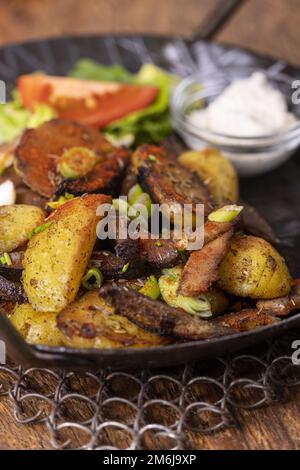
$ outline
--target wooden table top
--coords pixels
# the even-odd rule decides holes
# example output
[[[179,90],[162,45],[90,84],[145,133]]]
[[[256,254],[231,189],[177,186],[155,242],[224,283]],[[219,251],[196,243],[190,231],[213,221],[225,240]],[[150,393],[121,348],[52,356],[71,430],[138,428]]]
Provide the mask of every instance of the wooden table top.
[[[42,2],[38,0],[0,0],[0,45],[29,39],[71,34],[122,32],[142,32],[190,36],[213,9],[224,0],[87,0],[46,0]],[[269,54],[300,66],[300,0],[246,0],[234,15],[214,38],[218,41],[249,48],[257,52]],[[300,449],[300,391],[295,391],[290,402],[250,412],[245,411],[242,416],[242,426],[237,429],[230,429],[214,435],[203,435],[192,438],[196,448],[220,449]],[[43,425],[23,426],[15,423],[9,398],[0,400],[0,449],[50,449],[49,438]]]

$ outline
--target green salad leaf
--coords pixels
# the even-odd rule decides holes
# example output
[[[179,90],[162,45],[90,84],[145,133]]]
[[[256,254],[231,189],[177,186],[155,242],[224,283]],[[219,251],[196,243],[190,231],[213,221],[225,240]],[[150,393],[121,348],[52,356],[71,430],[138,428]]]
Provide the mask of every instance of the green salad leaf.
[[[12,141],[15,138],[26,128],[34,128],[51,119],[57,116],[51,107],[44,104],[37,104],[33,112],[24,108],[21,103],[18,95],[16,91],[13,95],[13,100],[5,104],[0,104],[0,143]]]
[[[97,63],[92,60],[88,59],[81,59],[77,61],[74,67],[70,72],[69,75],[76,78],[93,80],[108,81],[113,81],[129,83],[133,81],[133,75],[123,67],[119,65],[102,65]]]
[[[111,135],[113,139],[122,141],[122,137],[131,135],[135,137],[135,144],[152,141],[157,142],[170,133],[172,129],[169,108],[170,95],[173,87],[177,81],[177,77],[169,74],[153,64],[145,64],[137,74],[131,74],[124,68],[118,65],[110,66],[100,65],[89,59],[81,59],[69,74],[72,76],[85,79],[100,80],[110,80],[129,83],[135,83],[143,85],[154,85],[159,88],[159,92],[155,101],[145,109],[131,113],[127,116],[112,123],[105,130],[108,136]]]

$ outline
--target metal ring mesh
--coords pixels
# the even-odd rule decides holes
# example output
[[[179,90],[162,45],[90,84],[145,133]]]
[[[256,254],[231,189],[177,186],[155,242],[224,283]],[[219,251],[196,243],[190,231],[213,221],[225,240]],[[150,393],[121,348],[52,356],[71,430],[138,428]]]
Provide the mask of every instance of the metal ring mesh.
[[[291,357],[291,343],[299,337],[300,331],[292,333],[275,340],[257,345],[251,349],[226,357],[160,370],[146,370],[121,372],[108,370],[80,373],[33,368],[25,369],[11,365],[0,366],[0,398],[8,395],[16,422],[25,425],[41,423],[49,430],[50,436],[49,446],[58,449],[189,449],[192,445],[190,438],[191,433],[215,433],[240,424],[239,418],[242,411],[255,409],[289,399],[295,387],[300,384],[300,366],[293,364]]]

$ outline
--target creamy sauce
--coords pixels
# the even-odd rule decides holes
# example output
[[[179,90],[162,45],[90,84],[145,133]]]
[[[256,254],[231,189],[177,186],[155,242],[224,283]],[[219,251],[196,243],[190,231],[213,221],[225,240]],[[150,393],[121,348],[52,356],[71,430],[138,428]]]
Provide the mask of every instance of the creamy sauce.
[[[191,123],[206,130],[237,137],[257,137],[274,134],[286,130],[293,127],[297,121],[294,115],[288,111],[287,104],[284,95],[278,90],[271,87],[263,73],[256,72],[248,78],[237,80],[230,85],[205,109],[192,112],[189,118]]]

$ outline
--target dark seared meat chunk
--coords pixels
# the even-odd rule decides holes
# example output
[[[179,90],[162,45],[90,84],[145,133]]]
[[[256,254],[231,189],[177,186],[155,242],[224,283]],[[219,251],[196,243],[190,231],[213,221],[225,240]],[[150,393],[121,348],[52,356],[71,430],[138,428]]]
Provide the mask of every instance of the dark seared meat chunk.
[[[204,208],[205,214],[210,213],[213,208],[212,198],[207,187],[199,176],[179,164],[175,159],[170,157],[165,149],[162,147],[146,144],[137,149],[132,158],[133,166],[137,172],[139,180],[144,190],[150,194],[154,202],[160,204],[164,203],[170,207],[177,203],[182,206],[185,204],[204,204]]]
[[[120,195],[122,195],[126,196],[131,188],[137,183],[137,175],[132,166],[129,164],[126,169],[124,177],[122,181],[120,191]]]
[[[247,331],[255,329],[264,326],[271,325],[279,321],[275,316],[269,314],[264,312],[260,312],[254,308],[250,308],[235,312],[221,316],[211,322],[215,324],[220,324],[225,327],[229,327],[239,332]]]
[[[298,284],[292,288],[291,294],[287,296],[269,300],[262,300],[258,301],[256,305],[258,310],[263,313],[267,313],[273,315],[277,317],[283,317],[288,315],[292,312],[300,308],[300,285]]]
[[[228,232],[232,229],[233,225],[232,223],[226,222],[215,222],[207,220],[204,225],[204,245],[214,240],[224,233]]]
[[[11,302],[15,302],[22,303],[26,302],[27,299],[22,287],[20,283],[16,283],[7,279],[2,276],[0,276],[0,299]]]
[[[161,239],[157,240],[148,238],[149,239],[144,239],[140,238],[139,241],[139,255],[142,261],[148,266],[154,269],[159,270],[165,268],[170,268],[181,262],[182,260],[180,253],[176,247],[175,241],[165,239]]]
[[[0,275],[11,281],[20,281],[22,275],[23,269],[23,264],[24,252],[20,251],[21,252],[13,252],[9,254],[12,264],[10,265],[5,264],[5,265],[0,263]]]
[[[62,179],[57,169],[58,163],[60,158],[65,151],[73,147],[84,147],[90,149],[98,155],[100,159],[113,158],[115,154],[117,159],[120,151],[114,148],[99,131],[80,124],[75,122],[56,119],[48,122],[35,129],[29,129],[25,131],[16,150],[16,166],[19,173],[25,183],[33,190],[46,197],[52,197],[55,193],[59,184]],[[119,164],[114,167],[119,168]],[[113,173],[114,178],[117,176]],[[106,186],[109,184],[105,181]],[[122,156],[124,152],[122,149]]]
[[[271,244],[276,245],[279,241],[276,235],[273,230],[269,224],[259,213],[256,209],[249,204],[242,201],[240,205],[243,205],[243,210],[241,214],[241,219],[239,224],[245,232],[255,236],[261,237],[270,242]]]
[[[68,193],[78,196],[87,193],[96,193],[113,194],[116,187],[121,181],[128,159],[128,151],[124,149],[116,149],[111,155],[107,155],[105,160],[99,163],[88,173],[82,177],[74,179],[65,179],[60,183],[56,192],[56,196],[59,196]]]
[[[99,252],[93,252],[92,256],[89,263],[89,268],[96,267],[101,270],[105,279],[134,279],[141,276],[147,275],[148,272],[144,265],[141,263],[139,259],[131,259],[130,261],[126,261],[121,257],[111,252],[107,251],[101,251]]]
[[[231,227],[229,230],[205,245],[201,250],[192,252],[183,270],[180,291],[183,295],[194,296],[199,295],[207,291],[210,286],[218,279],[219,266],[228,249],[230,240],[233,234],[233,230]]]
[[[191,316],[185,312],[170,306],[162,302],[151,299],[135,291],[112,285],[113,286],[107,286],[101,289],[101,295],[109,302],[113,305],[117,314],[124,316],[137,325],[144,329],[161,335],[188,340],[196,340],[207,339],[226,335],[232,333],[231,328],[225,328],[220,325],[213,324],[204,320]]]
[[[157,240],[147,239],[139,239],[137,240],[128,239],[117,242],[114,253],[107,251],[94,251],[89,264],[90,267],[96,267],[101,270],[106,279],[133,279],[137,277],[141,277],[160,270],[164,268],[170,268],[182,261],[180,254],[171,240],[160,240],[157,247]]]
[[[185,144],[183,140],[177,135],[173,133],[164,138],[160,143],[166,150],[171,157],[175,158],[179,157],[182,153],[187,151],[188,149]]]
[[[124,263],[131,262],[135,260],[138,260],[140,265],[140,263],[139,240],[137,239],[126,238],[126,239],[118,239],[115,248],[115,252],[117,256],[118,257],[122,259]]]

